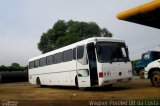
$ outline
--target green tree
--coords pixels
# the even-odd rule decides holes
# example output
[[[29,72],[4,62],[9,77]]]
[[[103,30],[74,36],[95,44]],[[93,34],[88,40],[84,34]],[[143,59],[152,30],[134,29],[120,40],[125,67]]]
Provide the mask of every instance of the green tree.
[[[8,71],[24,71],[24,67],[20,66],[20,64],[16,63],[12,63],[11,66],[8,67]]]
[[[23,71],[27,70],[27,66],[25,67],[21,66],[17,63],[12,63],[11,66],[7,66],[1,65],[0,67],[0,71]]]
[[[15,67],[19,67],[21,66],[17,63],[12,63],[11,66]]]
[[[43,53],[45,53],[61,47],[71,44],[84,39],[91,37],[112,37],[112,33],[110,32],[105,28],[101,28],[94,22],[82,22],[70,20],[71,21],[66,22],[63,20],[58,20],[53,26],[53,27],[46,32],[42,34],[40,41],[38,44],[38,49]]]
[[[7,67],[3,65],[0,66],[0,71],[8,71],[8,67]]]

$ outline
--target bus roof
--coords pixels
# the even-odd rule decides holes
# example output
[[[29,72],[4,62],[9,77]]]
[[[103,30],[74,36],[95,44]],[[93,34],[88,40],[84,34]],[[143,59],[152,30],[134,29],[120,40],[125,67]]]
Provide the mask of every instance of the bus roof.
[[[118,19],[127,21],[140,24],[156,28],[160,29],[160,23],[159,25],[160,15],[160,0],[154,0],[154,1],[147,3],[131,9],[125,11],[118,14],[117,13],[117,17]]]
[[[99,41],[104,41],[119,42],[124,42],[124,40],[115,39],[115,38],[101,37],[94,37],[90,38],[77,42],[63,47],[49,52],[38,56],[34,57],[28,60],[31,61],[45,57],[50,55],[65,51],[66,50],[72,49],[79,45],[82,45],[90,42]]]

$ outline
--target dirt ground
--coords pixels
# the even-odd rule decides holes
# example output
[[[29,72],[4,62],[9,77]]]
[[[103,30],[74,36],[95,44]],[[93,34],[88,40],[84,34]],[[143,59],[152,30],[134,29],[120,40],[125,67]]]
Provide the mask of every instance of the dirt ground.
[[[35,85],[32,85],[27,82],[16,83],[12,83],[0,84],[0,106],[6,106],[5,103],[12,103],[16,106],[18,105],[16,104],[29,106],[30,105],[43,105],[54,106],[58,105],[61,106],[66,105],[64,106],[69,106],[70,104],[79,106],[84,105],[93,105],[89,102],[93,100],[107,101],[107,102],[112,100],[115,101],[122,101],[126,100],[129,101],[136,100],[134,101],[143,100],[160,100],[160,88],[152,87],[150,80],[146,79],[141,79],[138,77],[134,77],[132,82],[128,83],[117,84],[113,85],[112,89],[98,88],[92,88],[86,91],[81,91],[77,88],[73,87],[60,87],[54,86],[39,88]],[[103,104],[97,104],[101,102],[97,102],[96,106],[102,105]]]

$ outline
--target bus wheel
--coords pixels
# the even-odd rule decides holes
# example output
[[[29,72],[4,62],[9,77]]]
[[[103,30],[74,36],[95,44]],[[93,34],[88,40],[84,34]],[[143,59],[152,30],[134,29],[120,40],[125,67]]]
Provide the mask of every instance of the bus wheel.
[[[42,87],[41,82],[39,77],[38,76],[36,83],[38,87]]]
[[[142,69],[139,71],[139,75],[141,79],[144,79],[144,69]]]
[[[76,75],[75,80],[75,86],[78,87],[78,79]]]
[[[160,87],[160,71],[156,71],[152,73],[151,77],[151,81],[152,85],[156,87]]]

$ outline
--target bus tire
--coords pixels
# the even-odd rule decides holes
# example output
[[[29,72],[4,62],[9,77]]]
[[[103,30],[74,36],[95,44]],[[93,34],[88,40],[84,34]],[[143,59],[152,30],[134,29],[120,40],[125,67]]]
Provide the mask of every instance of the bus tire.
[[[151,75],[151,81],[152,85],[156,87],[160,87],[160,71],[154,71]]]
[[[78,79],[76,75],[75,80],[75,85],[78,89]]]
[[[144,76],[144,69],[140,69],[139,74],[139,75],[141,79],[145,79]]]
[[[42,87],[41,82],[39,77],[37,77],[36,83],[38,87]]]

